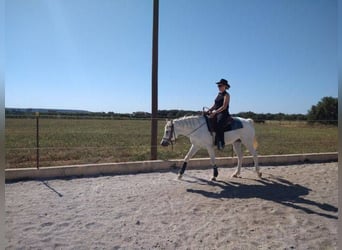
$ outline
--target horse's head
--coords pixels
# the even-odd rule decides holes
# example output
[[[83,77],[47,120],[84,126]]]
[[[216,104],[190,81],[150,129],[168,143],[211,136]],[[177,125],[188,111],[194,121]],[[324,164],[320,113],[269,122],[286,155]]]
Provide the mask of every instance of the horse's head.
[[[168,121],[167,122],[164,129],[164,134],[160,144],[163,146],[169,146],[169,145],[174,143],[172,142],[176,140],[175,135],[174,124],[172,120]]]

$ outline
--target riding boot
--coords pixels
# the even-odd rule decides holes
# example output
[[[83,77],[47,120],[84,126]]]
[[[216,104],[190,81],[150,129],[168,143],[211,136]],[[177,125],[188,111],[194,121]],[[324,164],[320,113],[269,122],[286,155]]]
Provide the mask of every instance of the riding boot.
[[[224,137],[224,133],[225,132],[221,131],[217,134],[217,144],[218,150],[223,150],[224,146],[225,146]]]
[[[218,148],[218,150],[223,150],[224,146],[222,142],[220,141],[219,141],[217,146]]]

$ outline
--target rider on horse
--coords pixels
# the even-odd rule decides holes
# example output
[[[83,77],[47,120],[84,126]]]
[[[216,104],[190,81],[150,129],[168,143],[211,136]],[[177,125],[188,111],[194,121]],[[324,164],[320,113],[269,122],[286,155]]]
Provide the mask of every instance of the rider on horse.
[[[218,85],[219,91],[219,92],[215,100],[214,104],[208,111],[210,118],[215,118],[217,123],[216,130],[215,146],[216,144],[218,148],[220,150],[224,149],[225,144],[224,137],[224,127],[229,121],[230,116],[229,111],[230,94],[227,91],[230,87],[227,80],[223,79],[220,80],[220,81],[216,83]]]

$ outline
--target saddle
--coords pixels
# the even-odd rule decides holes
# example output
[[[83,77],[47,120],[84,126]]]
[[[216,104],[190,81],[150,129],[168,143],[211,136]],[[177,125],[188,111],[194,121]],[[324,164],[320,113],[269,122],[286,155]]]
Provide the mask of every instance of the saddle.
[[[224,131],[226,132],[234,130],[243,128],[242,122],[238,119],[235,117],[229,116],[225,124],[224,125]],[[212,118],[211,119],[208,115],[204,115],[207,125],[209,131],[212,135],[212,133],[217,131],[217,124],[216,117]]]

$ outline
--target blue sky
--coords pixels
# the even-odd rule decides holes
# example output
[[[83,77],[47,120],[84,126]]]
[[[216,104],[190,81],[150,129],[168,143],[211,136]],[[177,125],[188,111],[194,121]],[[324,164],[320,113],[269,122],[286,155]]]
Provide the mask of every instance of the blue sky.
[[[215,82],[223,78],[227,78],[231,86],[231,92],[230,113],[249,111],[260,113],[305,113],[324,96],[337,97],[338,90],[337,77],[337,0],[329,0],[160,0],[159,13],[159,109],[176,109],[201,110],[203,106],[211,106],[218,91]],[[5,77],[5,107],[77,109],[120,113],[140,111],[151,111],[152,0],[7,0],[5,8],[5,48],[6,52]]]

